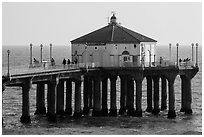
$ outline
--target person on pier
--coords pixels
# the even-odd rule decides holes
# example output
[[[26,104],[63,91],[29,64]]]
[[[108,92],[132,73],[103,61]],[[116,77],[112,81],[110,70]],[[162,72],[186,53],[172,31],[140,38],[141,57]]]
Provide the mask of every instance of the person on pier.
[[[67,61],[68,68],[70,68],[70,64],[71,62],[69,58]]]
[[[66,62],[65,58],[64,58],[62,63],[65,69]]]
[[[55,65],[55,61],[52,57],[51,62],[51,66],[54,66]]]

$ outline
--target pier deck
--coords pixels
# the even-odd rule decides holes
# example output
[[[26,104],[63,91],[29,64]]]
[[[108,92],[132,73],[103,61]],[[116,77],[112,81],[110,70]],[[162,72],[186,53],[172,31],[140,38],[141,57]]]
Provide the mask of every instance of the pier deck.
[[[181,112],[185,112],[187,114],[192,114],[191,103],[191,80],[198,71],[198,67],[179,67],[175,66],[163,67],[159,66],[155,67],[89,67],[88,69],[85,67],[62,67],[48,68],[31,68],[26,72],[19,71],[19,73],[11,74],[10,76],[10,80],[4,83],[5,86],[18,86],[22,87],[23,96],[22,99],[22,113],[21,122],[25,123],[30,122],[29,91],[32,84],[37,84],[36,105],[36,114],[46,114],[49,121],[56,121],[56,115],[63,114],[72,115],[72,110],[74,110],[73,116],[79,117],[77,116],[87,115],[93,108],[92,116],[114,116],[128,114],[126,115],[141,117],[143,111],[141,106],[142,92],[142,82],[145,77],[147,80],[147,107],[146,111],[156,115],[161,111],[167,109],[167,92],[169,99],[168,118],[176,118],[175,105],[174,82],[177,75],[180,75],[181,79]],[[120,80],[120,108],[116,108],[116,80],[119,76]],[[110,108],[108,111],[107,103],[108,93],[107,82],[108,78],[110,81]],[[45,107],[45,83],[48,87],[47,100],[47,110]],[[161,107],[159,104],[160,93],[159,89],[161,77]],[[74,93],[74,108],[71,107],[72,101],[72,91]],[[72,82],[75,82],[75,90],[72,89]],[[136,96],[135,107],[134,109],[134,96]],[[64,91],[64,86],[66,81],[66,91]],[[66,99],[64,101],[64,93],[66,92]],[[134,91],[134,83],[136,87],[136,91]],[[81,101],[83,96],[83,103]],[[168,92],[166,91],[168,86]],[[83,90],[82,87],[82,82],[83,84]]]

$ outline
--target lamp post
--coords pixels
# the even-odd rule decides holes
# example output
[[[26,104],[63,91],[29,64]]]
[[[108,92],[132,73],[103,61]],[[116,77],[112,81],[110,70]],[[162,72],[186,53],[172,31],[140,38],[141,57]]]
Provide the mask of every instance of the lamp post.
[[[30,44],[30,67],[32,67],[32,44]]]
[[[87,65],[87,43],[86,41],[85,50],[86,53],[85,58],[85,62],[86,70],[88,68]]]
[[[40,61],[42,65],[42,51],[43,45],[41,43],[40,48],[41,48],[40,57]]]
[[[192,64],[194,61],[194,43],[192,43]]]
[[[52,44],[50,44],[50,63],[52,59]]]
[[[171,43],[169,43],[169,61],[171,61]]]
[[[198,67],[198,43],[196,43],[196,67]]]
[[[7,50],[8,56],[8,71],[7,76],[10,76],[9,67],[9,60],[10,50]]]
[[[178,48],[179,44],[178,43],[176,44],[177,48],[177,68],[179,64],[178,63]]]

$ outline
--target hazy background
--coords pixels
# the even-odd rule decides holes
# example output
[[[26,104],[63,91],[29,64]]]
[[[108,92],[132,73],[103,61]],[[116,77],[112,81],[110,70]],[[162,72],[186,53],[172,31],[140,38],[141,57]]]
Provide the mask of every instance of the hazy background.
[[[2,2],[2,41],[3,45],[29,45],[30,42],[36,45],[42,44],[47,45],[52,42],[55,45],[70,45],[70,41],[83,35],[105,26],[109,23],[107,18],[112,16],[111,11],[115,11],[118,19],[117,21],[121,23],[121,25],[137,32],[145,35],[157,40],[159,45],[171,43],[175,44],[177,42],[184,45],[196,42],[201,44],[202,40],[202,3],[184,2],[179,3],[177,2],[172,3],[166,2],[162,3],[150,2],[143,3],[139,2],[103,2],[105,3],[81,2],[73,3],[69,2],[65,3],[49,2],[42,3],[42,2],[37,3],[31,2],[27,3],[19,2],[10,2],[8,3]]]

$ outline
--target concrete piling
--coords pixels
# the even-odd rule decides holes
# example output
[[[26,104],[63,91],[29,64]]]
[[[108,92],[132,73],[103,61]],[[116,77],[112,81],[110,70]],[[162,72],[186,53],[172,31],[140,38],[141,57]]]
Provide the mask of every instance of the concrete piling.
[[[56,100],[57,86],[57,81],[53,79],[54,80],[49,81],[48,84],[48,95],[47,97],[48,109],[47,113],[48,121],[52,122],[56,122],[56,102],[57,98]]]
[[[161,109],[162,111],[167,109],[167,85],[166,78],[163,76],[161,76]]]
[[[93,105],[94,105],[93,109],[92,116],[101,116],[101,109],[102,111],[101,102],[101,92],[100,88],[101,90],[100,85],[101,81],[100,77],[95,77],[94,80],[94,99],[93,97],[94,100]]]
[[[88,83],[89,78],[86,76],[84,76],[83,89],[84,87],[83,94],[83,100],[84,104],[83,113],[84,115],[88,115],[89,113],[88,101],[90,100],[88,100],[89,98],[88,99],[89,96],[88,92],[89,94]]]
[[[158,76],[153,76],[154,86],[154,109],[152,110],[152,114],[156,115],[160,112],[159,105],[159,81],[160,77]]]
[[[31,123],[30,115],[30,111],[29,96],[29,92],[31,84],[30,82],[32,82],[28,79],[26,79],[23,84],[22,87],[22,115],[20,119],[20,122],[25,123]]]
[[[175,108],[175,100],[174,85],[175,77],[170,78],[172,79],[168,79],[169,93],[169,105],[168,118],[175,118],[176,117]]]
[[[127,106],[127,115],[132,116],[136,115],[135,114],[134,103],[134,80],[132,78],[128,78],[127,83],[127,104],[126,102]]]
[[[63,115],[65,111],[64,110],[64,81],[63,80],[59,80],[59,82],[57,86],[57,109],[56,113],[60,115]]]
[[[92,109],[93,107],[93,98],[94,86],[93,79],[90,77],[88,81],[88,90],[89,88],[88,94],[89,92],[88,103],[89,109]]]
[[[146,76],[147,84],[147,106],[146,111],[148,112],[152,112],[153,108],[152,107],[152,77],[150,76]]]
[[[138,80],[137,82],[136,80],[136,102],[135,100],[136,104],[136,108],[135,115],[138,117],[142,117],[142,80]]]
[[[120,79],[121,80],[120,87],[120,91],[121,89],[120,93],[121,91],[120,100],[120,107],[119,114],[122,115],[126,112],[126,102],[125,97],[126,99],[126,93],[125,95],[127,88],[127,80],[125,76],[121,76]]]
[[[192,114],[191,104],[192,102],[192,97],[191,93],[192,95],[191,91],[192,93],[191,88],[191,79],[184,75],[181,75],[181,79],[182,83],[181,81],[182,86],[181,93],[182,93],[181,96],[182,103],[181,106],[181,110],[179,111],[184,112],[186,113],[184,114]]]
[[[36,109],[35,114],[46,114],[45,101],[45,84],[41,82],[39,83],[37,83],[37,90],[36,94],[37,92],[36,97]]]
[[[102,80],[102,108],[101,115],[103,116],[107,116],[108,114],[107,98],[107,80],[109,79],[105,78]]]
[[[109,116],[117,116],[117,112],[116,99],[116,84],[117,76],[111,76],[110,79],[111,83],[109,84],[111,85],[110,98],[111,99],[110,102],[110,109]]]
[[[76,117],[81,117],[82,116],[81,103],[81,81],[75,81],[75,101],[74,108],[74,112],[73,116]]]
[[[69,78],[67,81],[66,79],[66,105],[65,114],[68,115],[72,115],[72,82]]]

